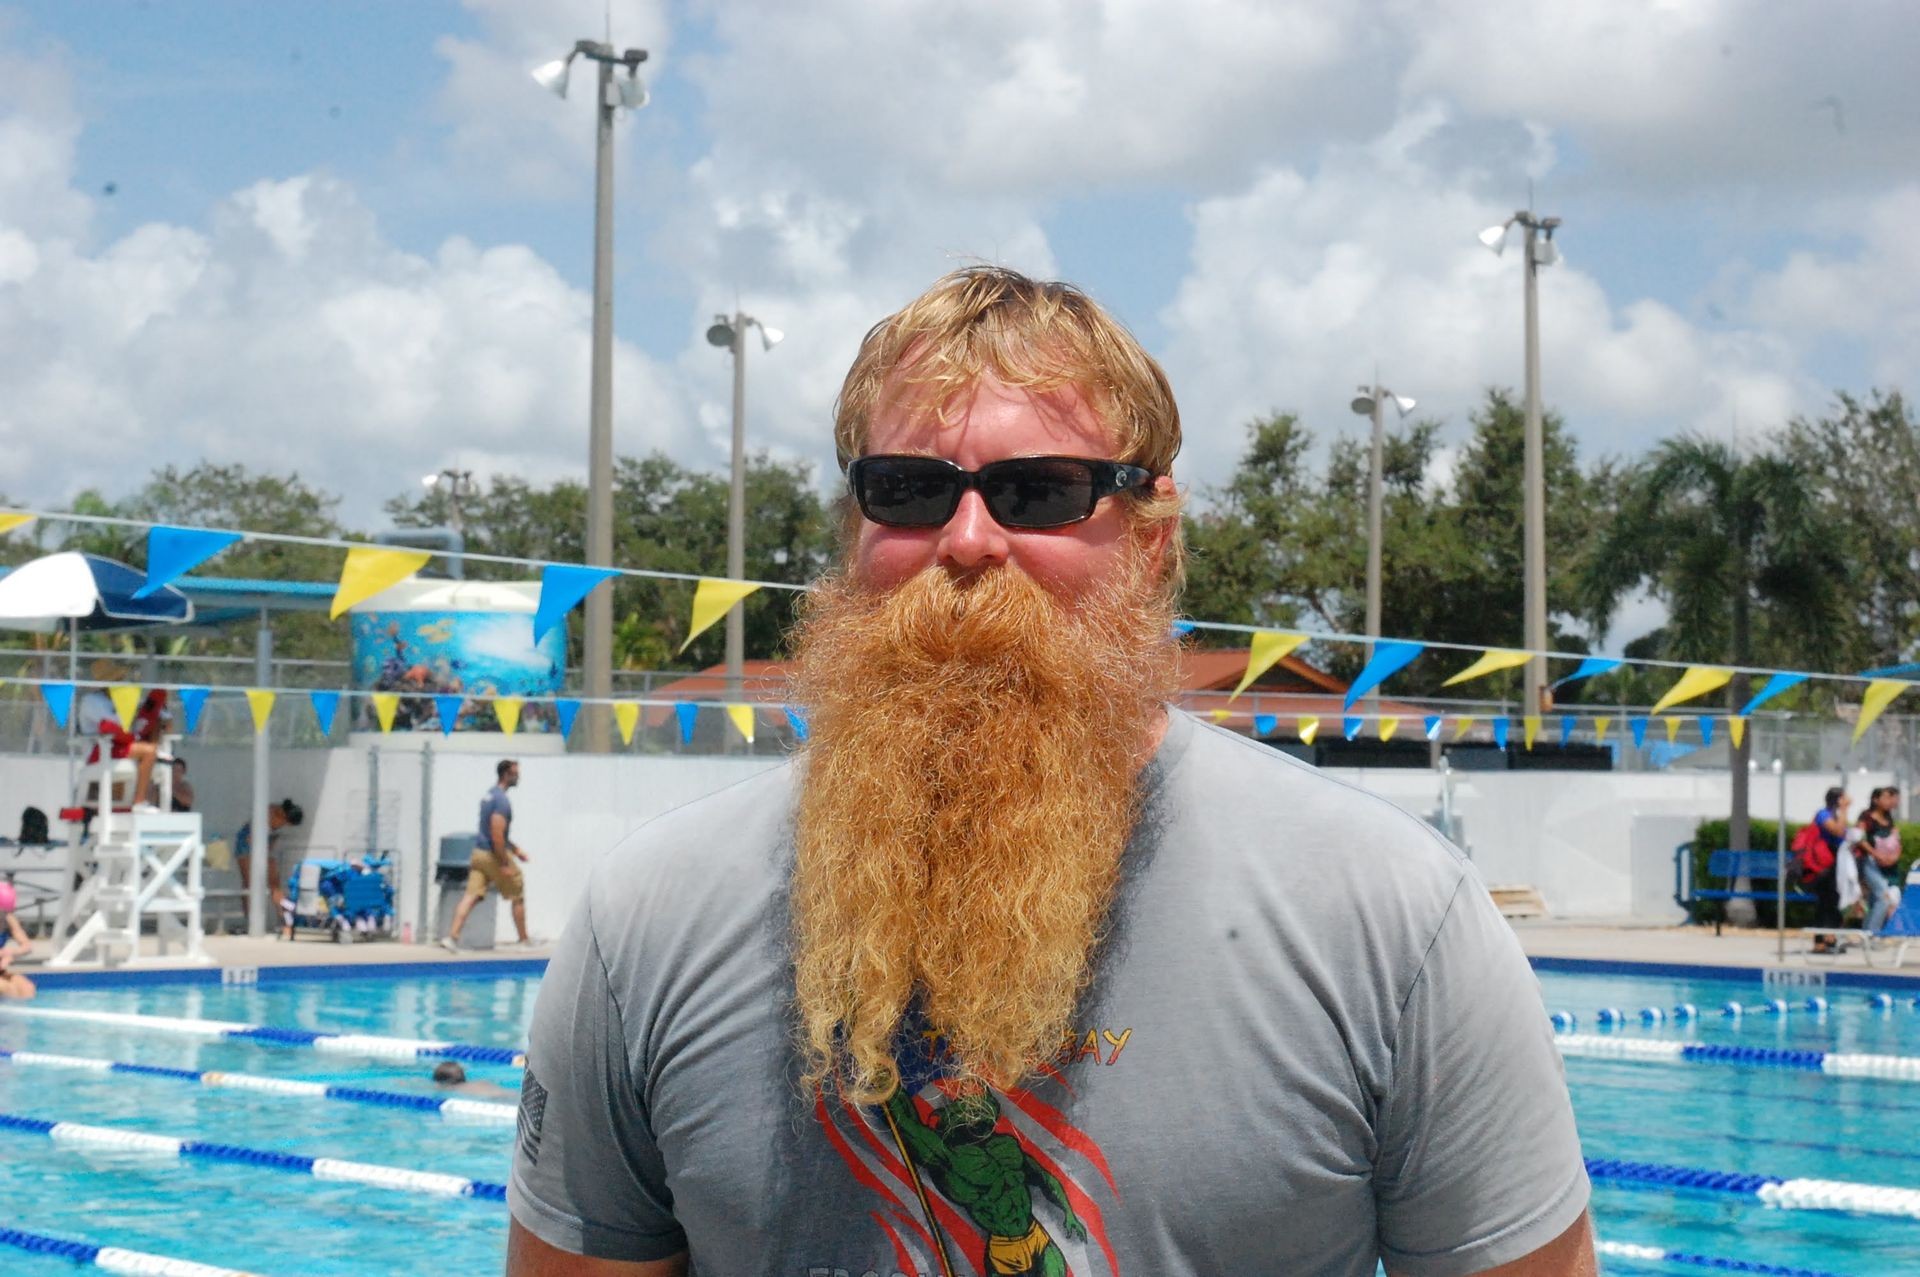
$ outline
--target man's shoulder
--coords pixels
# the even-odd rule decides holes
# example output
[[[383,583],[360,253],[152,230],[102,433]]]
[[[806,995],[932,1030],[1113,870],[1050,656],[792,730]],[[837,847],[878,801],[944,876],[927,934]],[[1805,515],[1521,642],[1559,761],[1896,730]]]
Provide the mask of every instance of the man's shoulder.
[[[1187,716],[1189,740],[1166,782],[1215,844],[1263,857],[1305,855],[1364,873],[1381,870],[1430,873],[1436,887],[1450,892],[1465,867],[1463,856],[1428,823],[1385,798],[1255,740]]]
[[[629,893],[655,894],[665,891],[705,892],[719,886],[733,891],[748,883],[774,884],[779,855],[787,843],[791,811],[792,763],[783,763],[679,805],[648,820],[619,841],[597,864],[592,889],[596,902],[614,903]]]

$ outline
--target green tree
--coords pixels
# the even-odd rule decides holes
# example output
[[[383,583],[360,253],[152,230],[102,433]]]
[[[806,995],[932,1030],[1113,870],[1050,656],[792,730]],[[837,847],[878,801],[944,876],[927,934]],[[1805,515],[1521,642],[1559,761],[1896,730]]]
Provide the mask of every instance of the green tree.
[[[1802,468],[1781,451],[1744,454],[1725,444],[1687,435],[1664,443],[1627,476],[1620,508],[1584,565],[1581,584],[1583,610],[1600,638],[1622,597],[1646,587],[1667,606],[1669,620],[1647,654],[1678,661],[1819,668],[1830,645],[1846,572],[1842,541]],[[1748,740],[1732,750],[1731,846],[1748,845]],[[1728,687],[1728,706],[1739,709],[1753,694],[1748,675],[1736,675]]]

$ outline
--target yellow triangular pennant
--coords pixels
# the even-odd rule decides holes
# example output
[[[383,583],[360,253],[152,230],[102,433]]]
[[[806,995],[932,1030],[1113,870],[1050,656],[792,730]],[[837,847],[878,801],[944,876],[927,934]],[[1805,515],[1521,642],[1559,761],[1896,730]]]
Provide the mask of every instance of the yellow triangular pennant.
[[[1232,712],[1226,709],[1217,708],[1209,711],[1211,721],[1217,724],[1223,723],[1232,717]]]
[[[391,732],[399,703],[399,696],[393,693],[372,693],[371,698],[380,730],[384,733]]]
[[[1318,718],[1303,718],[1298,721],[1298,737],[1301,742],[1309,745],[1313,743],[1321,722]]]
[[[348,550],[330,610],[330,618],[337,618],[355,605],[405,580],[431,560],[431,552],[380,547],[354,547]]]
[[[131,729],[142,699],[142,690],[139,686],[125,685],[118,685],[108,688],[108,695],[114,707],[117,720],[124,729]]]
[[[1523,740],[1524,748],[1528,751],[1532,750],[1541,725],[1541,718],[1536,715],[1523,716]]]
[[[1458,741],[1464,739],[1475,723],[1475,715],[1460,716],[1456,721],[1456,726],[1454,740]]]
[[[1510,650],[1489,650],[1472,664],[1443,682],[1442,687],[1451,686],[1522,665],[1532,658],[1530,653]]]
[[[621,701],[613,704],[612,710],[623,744],[630,744],[637,724],[641,707],[637,702]]]
[[[1255,633],[1251,639],[1247,668],[1229,700],[1234,699],[1275,664],[1306,642],[1306,635],[1264,630]]]
[[[1662,718],[1669,744],[1675,744],[1683,721],[1679,716],[1668,715]]]
[[[1390,741],[1396,732],[1400,722],[1398,717],[1387,716],[1379,719],[1377,724],[1378,738],[1383,742]]]
[[[1730,738],[1735,749],[1739,749],[1743,745],[1746,723],[1746,718],[1739,716],[1730,716],[1727,721]]]
[[[1869,683],[1863,698],[1860,714],[1856,722],[1851,740],[1857,743],[1867,729],[1899,695],[1915,685],[1911,682],[1891,679],[1876,679]]]
[[[698,583],[693,603],[690,629],[679,651],[684,652],[694,639],[724,617],[733,606],[759,589],[756,584],[717,578],[703,578]]]
[[[755,714],[752,706],[745,704],[729,704],[724,707],[728,717],[747,743],[752,744],[755,738]]]
[[[1604,743],[1613,719],[1603,716],[1595,719],[1595,744]]]
[[[1649,713],[1655,715],[1672,706],[1695,698],[1724,686],[1731,680],[1732,670],[1707,666],[1694,666],[1687,669],[1676,683],[1654,704]]]
[[[493,703],[493,708],[501,730],[503,734],[512,735],[517,731],[523,700],[518,697],[499,697]]]
[[[35,515],[15,512],[0,512],[0,536],[33,520]]]
[[[276,693],[270,690],[258,689],[246,689],[245,695],[249,705],[256,733],[264,732],[276,699]]]

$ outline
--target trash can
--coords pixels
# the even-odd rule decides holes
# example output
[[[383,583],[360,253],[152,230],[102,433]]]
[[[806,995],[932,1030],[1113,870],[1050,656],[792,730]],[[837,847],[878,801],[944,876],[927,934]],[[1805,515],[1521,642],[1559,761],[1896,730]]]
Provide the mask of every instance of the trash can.
[[[444,937],[450,932],[455,911],[465,892],[473,849],[477,839],[473,833],[442,836],[435,872],[438,894],[434,935]],[[491,950],[495,945],[495,912],[497,893],[490,892],[474,906],[463,929],[460,946],[464,950]]]

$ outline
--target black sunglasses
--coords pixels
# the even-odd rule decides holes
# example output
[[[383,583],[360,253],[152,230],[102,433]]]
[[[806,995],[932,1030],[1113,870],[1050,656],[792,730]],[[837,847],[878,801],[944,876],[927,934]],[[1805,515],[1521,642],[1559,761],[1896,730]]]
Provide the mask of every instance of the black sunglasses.
[[[977,490],[994,520],[1009,529],[1043,529],[1070,525],[1091,518],[1100,499],[1151,484],[1156,476],[1144,467],[1119,462],[1063,457],[1018,457],[991,463],[971,472],[943,459],[917,455],[870,455],[853,460],[846,470],[851,490],[865,518],[879,525],[901,528],[941,527],[953,517],[967,489]]]

